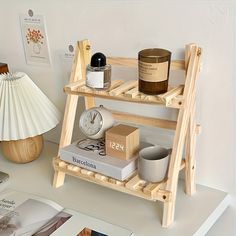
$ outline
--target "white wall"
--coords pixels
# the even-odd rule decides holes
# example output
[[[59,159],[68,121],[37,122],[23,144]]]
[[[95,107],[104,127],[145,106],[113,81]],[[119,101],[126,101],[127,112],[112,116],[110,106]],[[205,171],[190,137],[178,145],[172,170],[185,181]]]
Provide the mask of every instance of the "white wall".
[[[197,153],[197,181],[202,184],[222,189],[231,193],[235,193],[235,129],[234,122],[235,116],[234,109],[235,89],[233,65],[235,64],[235,30],[235,6],[234,1],[192,0],[185,1],[157,0],[47,0],[38,1],[32,0],[10,0],[6,1],[0,0],[0,61],[8,63],[11,70],[18,70],[27,72],[37,84],[58,107],[63,111],[65,100],[62,90],[68,80],[71,67],[71,59],[63,57],[69,44],[75,44],[76,40],[89,38],[93,46],[93,52],[101,51],[108,55],[135,57],[140,49],[150,47],[160,47],[167,48],[173,52],[173,58],[183,57],[183,48],[186,43],[195,42],[203,48],[203,68],[199,82],[197,114],[198,120],[201,124],[203,132],[198,138]],[[32,9],[35,14],[43,14],[45,17],[52,60],[52,67],[44,67],[30,66],[25,63],[19,20],[19,13],[27,13],[28,9]],[[149,107],[145,107],[144,111],[150,115],[159,113]],[[58,132],[52,132],[48,137],[54,140]],[[138,112],[139,108],[135,106],[126,108]]]

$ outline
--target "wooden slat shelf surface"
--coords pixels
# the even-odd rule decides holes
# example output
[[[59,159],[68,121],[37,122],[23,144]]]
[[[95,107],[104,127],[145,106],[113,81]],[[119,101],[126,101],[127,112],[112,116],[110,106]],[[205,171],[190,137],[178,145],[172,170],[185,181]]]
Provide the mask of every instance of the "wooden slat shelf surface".
[[[91,55],[91,46],[88,40],[77,41],[77,44],[70,77],[70,83],[63,89],[67,94],[67,99],[63,123],[59,148],[63,148],[71,143],[74,124],[78,102],[78,97],[83,95],[85,103],[85,110],[96,106],[95,98],[99,98],[129,102],[156,105],[161,105],[166,107],[179,109],[177,120],[173,121],[154,117],[146,117],[134,114],[124,113],[116,111],[112,111],[114,118],[119,121],[125,121],[132,123],[146,125],[168,129],[175,130],[172,148],[172,152],[170,158],[166,177],[161,183],[148,183],[138,177],[137,173],[133,173],[131,177],[124,181],[119,181],[104,175],[69,164],[63,161],[58,157],[53,159],[54,172],[53,186],[57,188],[64,184],[65,176],[69,175],[122,192],[153,201],[163,201],[163,208],[162,227],[168,227],[173,223],[174,218],[177,190],[179,171],[184,168],[185,176],[185,190],[188,195],[192,195],[196,192],[195,173],[195,163],[196,135],[200,133],[201,127],[196,122],[195,114],[196,112],[196,84],[200,67],[202,49],[195,44],[189,44],[185,46],[185,60],[171,61],[170,70],[183,70],[184,85],[179,85],[175,87],[170,87],[166,93],[158,95],[147,95],[139,92],[137,80],[112,80],[111,87],[107,90],[94,90],[85,86],[86,66],[90,63]],[[108,57],[108,63],[117,66],[137,67],[138,63],[137,59],[126,58]],[[181,160],[184,155],[186,160]]]
[[[149,183],[139,178],[136,172],[131,175],[130,177],[123,181],[120,181],[104,175],[79,167],[61,160],[59,157],[54,157],[53,163],[54,169],[58,171],[62,171],[67,174],[73,176],[80,178],[84,180],[104,186],[115,190],[133,195],[148,200],[153,201],[157,201],[157,200],[165,202],[169,201],[171,197],[171,193],[163,188],[165,188],[166,180],[158,183]],[[181,171],[185,166],[185,162],[183,159],[180,168]]]
[[[135,80],[127,81],[125,82],[121,80],[112,80],[110,89],[105,91],[103,90],[94,90],[86,86],[85,85],[85,81],[79,81],[65,86],[64,90],[67,94],[71,94],[90,97],[98,97],[106,99],[139,103],[151,104],[155,105],[157,104],[165,106],[179,109],[179,108],[183,107],[184,102],[182,94],[184,89],[183,85],[177,86],[179,87],[170,88],[166,93],[158,95],[150,95],[144,94],[138,91],[138,82]]]

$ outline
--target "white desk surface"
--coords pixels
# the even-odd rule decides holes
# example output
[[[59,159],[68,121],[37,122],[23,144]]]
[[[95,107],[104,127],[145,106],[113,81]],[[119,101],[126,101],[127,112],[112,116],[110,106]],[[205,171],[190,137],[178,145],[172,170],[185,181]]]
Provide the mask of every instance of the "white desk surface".
[[[53,173],[52,158],[57,155],[58,147],[56,144],[45,142],[44,150],[39,158],[31,163],[23,164],[15,164],[7,160],[0,153],[0,170],[7,172],[10,176],[10,180],[6,187],[38,195],[55,201],[66,208],[69,208],[123,227],[129,229],[134,232],[135,236],[149,236],[153,235],[164,236],[172,236],[183,235],[187,236],[196,235],[204,235],[215,222],[223,212],[230,202],[228,195],[221,191],[202,186],[197,186],[197,193],[191,197],[184,194],[182,181],[180,182],[177,199],[175,218],[175,223],[168,229],[161,228],[162,206],[162,202],[152,202],[112,190],[78,179],[74,177],[66,176],[65,183],[62,187],[56,189],[52,187]]]

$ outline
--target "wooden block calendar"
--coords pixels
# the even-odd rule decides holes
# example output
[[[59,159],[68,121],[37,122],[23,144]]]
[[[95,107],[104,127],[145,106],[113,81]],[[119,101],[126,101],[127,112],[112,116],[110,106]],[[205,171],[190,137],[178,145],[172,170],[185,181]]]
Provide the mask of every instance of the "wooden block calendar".
[[[138,152],[139,148],[139,129],[135,127],[127,125],[121,124],[118,125],[113,127],[106,131],[106,154],[113,157],[117,157],[118,158],[127,160],[133,157]]]

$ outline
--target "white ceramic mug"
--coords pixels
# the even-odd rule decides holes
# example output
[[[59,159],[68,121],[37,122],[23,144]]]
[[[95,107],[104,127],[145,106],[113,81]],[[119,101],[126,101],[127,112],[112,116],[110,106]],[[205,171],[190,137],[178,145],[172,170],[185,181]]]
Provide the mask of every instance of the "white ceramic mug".
[[[159,182],[163,180],[165,178],[168,166],[170,154],[171,150],[157,145],[152,146],[148,147],[142,149],[139,153],[138,166],[138,174],[141,179],[151,182]]]

